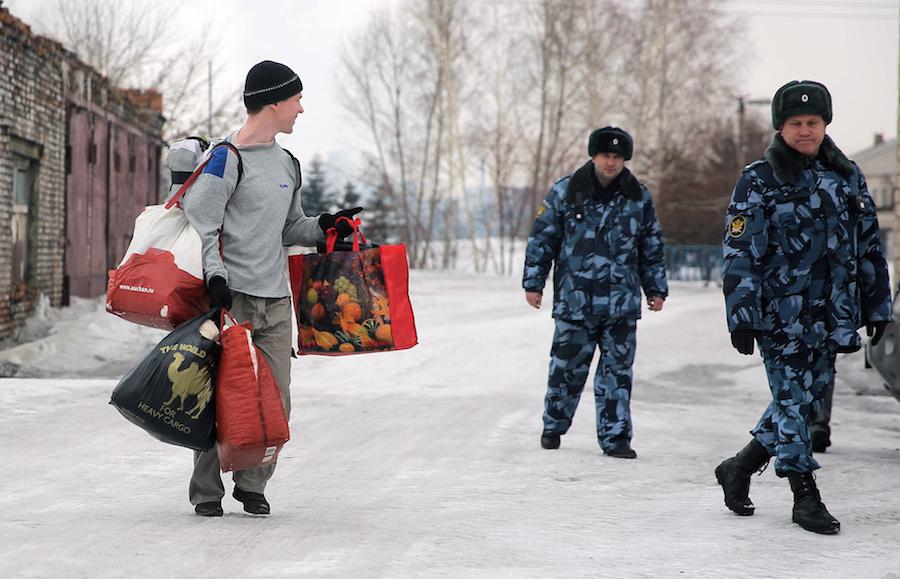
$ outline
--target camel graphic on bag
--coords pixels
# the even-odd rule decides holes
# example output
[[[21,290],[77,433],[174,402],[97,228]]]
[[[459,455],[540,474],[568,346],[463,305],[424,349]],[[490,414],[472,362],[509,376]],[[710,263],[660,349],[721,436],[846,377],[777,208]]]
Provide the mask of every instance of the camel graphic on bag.
[[[172,396],[163,406],[171,406],[176,399],[179,399],[179,410],[183,411],[185,400],[192,395],[196,397],[196,404],[187,413],[191,418],[198,419],[212,397],[212,381],[207,367],[201,367],[195,362],[185,369],[179,369],[184,359],[184,355],[180,353],[173,353],[173,361],[168,367],[168,376],[172,383]]]

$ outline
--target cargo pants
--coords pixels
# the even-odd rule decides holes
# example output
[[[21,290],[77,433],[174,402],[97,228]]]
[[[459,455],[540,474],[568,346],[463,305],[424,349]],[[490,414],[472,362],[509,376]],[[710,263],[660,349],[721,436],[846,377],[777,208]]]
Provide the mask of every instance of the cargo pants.
[[[252,338],[256,346],[263,352],[279,387],[287,416],[290,417],[290,376],[292,356],[292,313],[291,298],[262,298],[233,292],[233,307],[229,312],[239,323],[250,322],[253,328]],[[193,505],[221,500],[225,493],[216,446],[208,451],[194,453],[194,468],[189,487],[189,499]],[[276,465],[272,464],[259,468],[235,471],[232,477],[236,486],[247,492],[263,493]]]
[[[824,288],[827,274],[825,260],[818,260],[811,271],[813,280],[808,291],[802,294],[772,297],[763,301],[764,317],[766,329],[758,339],[772,396],[772,400],[751,433],[775,458],[775,472],[780,477],[811,472],[819,468],[819,464],[813,457],[810,430],[810,426],[815,415],[815,405],[820,404],[827,389],[834,379],[836,354],[827,342],[829,332],[827,325],[829,302]]]
[[[551,358],[543,421],[544,433],[565,434],[569,429],[589,372],[594,352],[599,346],[600,354],[594,381],[594,393],[598,442],[602,448],[609,449],[622,439],[630,442],[633,433],[630,411],[630,400],[632,385],[632,367],[635,355],[637,319],[608,320],[601,322],[573,322],[557,319],[551,352]]]

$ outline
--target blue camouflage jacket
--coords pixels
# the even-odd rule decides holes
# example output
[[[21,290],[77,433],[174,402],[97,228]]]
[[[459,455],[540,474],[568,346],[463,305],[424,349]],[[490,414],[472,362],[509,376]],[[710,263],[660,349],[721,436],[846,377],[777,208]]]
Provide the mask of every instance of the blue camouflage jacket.
[[[577,321],[588,319],[637,319],[641,317],[641,287],[647,296],[667,297],[668,291],[665,270],[663,237],[649,191],[625,168],[619,179],[619,190],[608,203],[594,196],[593,163],[589,161],[574,173],[557,181],[540,207],[526,249],[523,286],[526,291],[542,292],[550,269],[553,264],[554,298],[552,314],[555,318]]]
[[[891,319],[890,287],[886,262],[879,239],[875,206],[867,190],[865,179],[858,167],[846,158],[827,136],[816,159],[810,161],[786,145],[777,133],[764,158],[748,166],[736,184],[727,213],[724,241],[724,291],[729,332],[747,328],[767,334],[777,331],[801,337],[815,347],[827,343],[832,351],[857,349],[862,343],[857,331],[864,323]],[[810,319],[802,314],[811,294],[822,295],[826,313],[824,320]],[[809,333],[822,333],[822,340],[810,340]],[[797,295],[807,297],[799,301],[787,299]]]

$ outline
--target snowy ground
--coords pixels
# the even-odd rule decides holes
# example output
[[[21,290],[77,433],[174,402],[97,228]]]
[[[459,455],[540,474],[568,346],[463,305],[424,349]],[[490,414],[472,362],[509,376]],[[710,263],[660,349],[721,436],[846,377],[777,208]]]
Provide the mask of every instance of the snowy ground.
[[[540,422],[552,325],[548,311],[527,308],[517,279],[414,272],[411,285],[421,344],[410,351],[338,358],[305,357],[294,361],[292,438],[266,493],[274,513],[266,519],[247,516],[230,496],[223,501],[227,516],[213,520],[195,516],[187,500],[191,452],[160,443],[124,420],[107,402],[116,379],[162,336],[104,314],[97,303],[85,302],[53,321],[54,332],[42,341],[0,352],[0,365],[19,377],[0,380],[2,457],[9,476],[0,496],[0,577],[499,577],[900,577],[900,420],[900,404],[884,394],[876,374],[863,370],[859,355],[841,359],[833,422],[833,447],[818,459],[824,464],[818,478],[825,502],[844,526],[841,535],[829,537],[808,533],[790,522],[791,493],[770,469],[752,482],[756,516],[741,519],[727,511],[711,471],[717,463],[743,446],[768,397],[760,360],[735,354],[727,342],[720,289],[676,284],[663,312],[646,314],[639,326],[634,402],[636,462],[603,457],[595,441],[592,397],[587,390],[573,428],[557,452],[539,448]]]

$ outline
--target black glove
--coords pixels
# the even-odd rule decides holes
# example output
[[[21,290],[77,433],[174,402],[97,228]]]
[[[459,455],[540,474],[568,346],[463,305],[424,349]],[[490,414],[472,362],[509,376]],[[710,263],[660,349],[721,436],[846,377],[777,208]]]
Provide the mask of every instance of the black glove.
[[[731,333],[731,342],[735,349],[740,353],[746,355],[752,355],[754,351],[754,346],[756,334],[755,330],[737,330]]]
[[[223,308],[229,310],[232,308],[233,302],[232,294],[226,283],[224,278],[220,276],[214,276],[209,281],[207,285],[207,293],[211,309]]]
[[[356,208],[342,210],[333,215],[328,213],[320,214],[318,223],[323,232],[327,233],[330,228],[335,228],[339,239],[343,238],[353,233],[354,229],[347,221],[338,219],[342,217],[346,217],[352,221],[355,214],[363,211],[363,207],[354,207]]]
[[[887,321],[874,321],[866,324],[866,333],[870,338],[870,344],[873,346],[877,345],[883,336],[885,329],[889,322]]]

